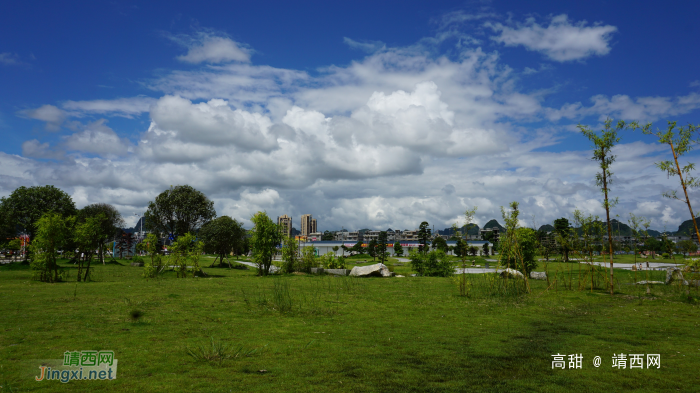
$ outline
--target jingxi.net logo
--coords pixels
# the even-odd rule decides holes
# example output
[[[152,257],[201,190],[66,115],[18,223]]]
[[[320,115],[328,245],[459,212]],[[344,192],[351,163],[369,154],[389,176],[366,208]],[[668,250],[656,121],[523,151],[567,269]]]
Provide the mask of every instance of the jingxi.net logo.
[[[59,359],[43,361],[39,367],[40,371],[39,375],[35,377],[35,381],[54,380],[66,383],[72,380],[111,380],[116,379],[118,362],[114,355],[114,351],[102,350],[103,351],[86,350],[82,351],[65,351],[63,362]]]

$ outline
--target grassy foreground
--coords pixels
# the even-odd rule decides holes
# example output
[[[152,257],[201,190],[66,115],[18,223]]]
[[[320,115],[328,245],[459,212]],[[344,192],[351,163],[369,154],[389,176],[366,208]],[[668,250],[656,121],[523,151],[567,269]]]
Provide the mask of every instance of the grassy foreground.
[[[65,283],[49,284],[32,281],[30,268],[16,263],[0,267],[0,392],[51,391],[195,391],[207,392],[334,391],[369,392],[479,391],[503,392],[514,391],[697,391],[700,386],[700,312],[697,289],[653,286],[648,296],[643,287],[630,285],[634,272],[616,271],[618,294],[611,296],[602,288],[577,291],[577,264],[548,264],[553,285],[554,271],[559,271],[558,282],[547,290],[547,282],[531,280],[532,294],[522,296],[490,290],[495,284],[483,275],[469,275],[470,297],[460,297],[455,278],[361,278],[299,275],[257,277],[254,270],[204,268],[210,277],[178,279],[171,272],[156,280],[144,280],[140,268],[121,263],[97,267],[92,282],[76,284],[74,271]],[[66,350],[113,350],[119,362],[117,379],[110,381],[33,381],[39,371],[37,359],[62,359]],[[613,369],[611,356],[618,354],[661,354],[661,369]],[[583,354],[582,369],[565,369],[552,369],[552,354]],[[408,265],[393,267],[398,274],[410,274]],[[603,358],[600,368],[593,367],[594,355]],[[565,290],[565,280],[571,281],[573,290]],[[663,279],[661,271],[649,279]]]

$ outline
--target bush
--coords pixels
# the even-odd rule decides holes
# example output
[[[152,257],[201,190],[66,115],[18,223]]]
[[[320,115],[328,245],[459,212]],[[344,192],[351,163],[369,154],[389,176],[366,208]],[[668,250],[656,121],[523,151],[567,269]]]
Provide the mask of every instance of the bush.
[[[324,268],[329,269],[345,269],[345,258],[336,258],[334,252],[329,252],[322,257],[322,263]]]
[[[670,257],[671,256],[667,253],[663,253],[662,255],[662,259],[669,259]]]
[[[424,254],[413,250],[409,252],[409,258],[413,269],[419,276],[433,276],[446,277],[454,275],[454,264],[443,250],[435,250]]]

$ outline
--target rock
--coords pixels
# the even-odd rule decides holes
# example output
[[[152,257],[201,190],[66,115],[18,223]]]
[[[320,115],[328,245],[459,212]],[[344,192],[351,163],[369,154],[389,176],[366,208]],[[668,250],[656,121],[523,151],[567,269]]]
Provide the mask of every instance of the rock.
[[[675,267],[670,267],[665,270],[667,271],[665,283],[667,285],[671,284],[672,282],[676,280],[680,280],[681,281],[683,285],[688,285],[688,283],[683,277],[683,275],[680,269]]]
[[[500,273],[502,277],[524,278],[524,275],[520,272],[516,270],[509,268],[507,268]]]
[[[357,266],[352,269],[349,275],[354,276],[362,277],[371,276],[390,277],[392,274],[386,266],[381,263],[365,266]]]
[[[538,280],[546,280],[547,278],[546,272],[530,272],[530,278]]]
[[[402,278],[406,276],[401,275],[397,275],[394,277],[399,277]]]
[[[136,262],[134,262],[130,264],[131,266],[136,267],[143,267],[144,265],[144,263]]]
[[[312,268],[310,269],[312,274],[323,274],[324,272],[324,268]]]
[[[415,274],[411,274],[410,277],[417,277],[417,274],[413,273]]]
[[[661,281],[650,281],[644,280],[636,283],[636,285],[648,285],[646,284],[653,285],[664,285],[665,283]]]
[[[324,269],[325,274],[329,274],[341,276],[348,276],[351,271],[347,269]]]

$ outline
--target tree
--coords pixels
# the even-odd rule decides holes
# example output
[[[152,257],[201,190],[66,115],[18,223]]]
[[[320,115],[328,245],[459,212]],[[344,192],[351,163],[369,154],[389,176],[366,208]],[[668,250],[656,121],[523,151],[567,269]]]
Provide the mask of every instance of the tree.
[[[240,249],[246,233],[242,223],[228,216],[221,216],[203,225],[198,234],[205,244],[204,248],[205,252],[217,255],[212,265],[216,262],[217,257],[219,260],[219,265],[223,266],[223,259],[235,249]]]
[[[608,199],[609,190],[609,186],[612,182],[610,168],[616,157],[611,154],[611,150],[620,140],[617,133],[625,128],[626,126],[624,121],[619,121],[615,127],[612,126],[613,121],[610,119],[605,119],[604,128],[599,135],[586,126],[579,124],[578,127],[585,136],[594,144],[593,159],[599,162],[600,172],[596,174],[596,183],[600,188],[604,195],[604,199],[603,206],[606,211],[609,253],[610,259],[610,294],[614,294],[613,267],[613,258],[612,231],[610,219],[610,208],[617,204],[617,198],[611,201]]]
[[[356,253],[359,255],[365,254],[364,253],[365,251],[363,247],[362,246],[362,241],[358,240],[356,244],[351,247],[351,251]]]
[[[148,209],[144,216],[146,228],[153,233],[181,235],[189,232],[196,233],[199,228],[217,216],[212,201],[207,198],[205,194],[187,185],[173,187],[164,191],[156,197],[154,201],[149,202]]]
[[[689,253],[693,253],[698,251],[698,246],[691,240],[683,240],[678,242],[678,247],[685,256],[688,256]]]
[[[334,240],[334,234],[327,230],[322,234],[321,240],[324,241],[330,241]]]
[[[78,250],[79,255],[77,255],[78,265],[77,281],[87,281],[89,277],[91,261],[96,250],[101,250],[101,223],[105,220],[105,216],[101,213],[93,217],[87,217],[81,222],[75,224],[75,228],[73,232],[73,238]],[[87,265],[83,274],[83,266],[87,260]]]
[[[404,251],[402,246],[400,242],[396,242],[394,245],[394,252],[396,256],[403,256]]]
[[[73,225],[74,221],[73,217],[64,218],[60,213],[51,211],[46,213],[35,222],[35,228],[32,230],[35,235],[30,246],[33,255],[31,264],[31,268],[35,271],[35,278],[41,281],[48,282],[56,282],[60,280],[61,276],[57,262],[58,256],[58,250],[62,248],[70,239],[71,229]]]
[[[78,212],[76,223],[79,225],[85,222],[88,218],[100,217],[95,233],[99,258],[101,263],[104,264],[105,243],[113,239],[124,225],[124,221],[119,211],[110,204],[100,203],[97,203],[86,206]]]
[[[642,217],[635,216],[633,213],[629,213],[630,217],[629,221],[629,226],[632,231],[632,235],[635,239],[634,246],[634,255],[635,253],[634,261],[635,265],[637,262],[637,247],[640,242],[642,236],[642,232],[640,226],[649,226],[649,220]],[[644,233],[644,234],[646,238],[646,233]]]
[[[505,209],[501,205],[501,213],[506,225],[505,237],[501,239],[501,250],[499,258],[499,265],[521,270],[525,280],[526,289],[529,294],[530,289],[528,278],[530,270],[536,268],[536,262],[527,260],[530,253],[530,247],[535,247],[532,253],[536,252],[536,232],[532,229],[532,233],[518,230],[527,228],[518,228],[519,223],[518,218],[519,213],[517,201],[510,204],[511,209],[510,214],[506,213]],[[530,242],[533,237],[535,242]]]
[[[378,238],[377,253],[379,257],[380,261],[380,263],[385,263],[387,260],[387,232],[382,230],[379,234]]]
[[[571,227],[568,219],[562,217],[558,219],[554,220],[554,226],[556,234],[556,239],[563,256],[563,260],[565,263],[569,262],[568,255],[571,250],[570,237]]]
[[[147,253],[151,259],[144,264],[144,269],[143,276],[147,278],[153,278],[164,271],[165,267],[162,256],[159,252],[163,249],[159,237],[152,233],[149,233],[141,243],[137,247],[142,250],[147,252]]]
[[[689,123],[687,127],[679,127],[677,135],[674,131],[676,125],[676,121],[668,121],[668,127],[665,132],[659,131],[656,132],[650,131],[651,123],[641,127],[636,123],[630,124],[633,129],[641,129],[644,134],[655,135],[658,139],[659,143],[669,145],[674,161],[669,160],[656,163],[656,166],[670,176],[678,176],[684,193],[685,199],[679,198],[675,190],[666,192],[662,196],[683,201],[688,207],[696,234],[700,240],[700,232],[692,208],[688,194],[688,188],[694,188],[700,186],[700,180],[689,175],[691,171],[695,169],[695,165],[691,162],[681,168],[677,157],[682,156],[692,150],[693,144],[697,142],[691,139],[693,134],[699,130],[700,126],[695,126]]]
[[[418,233],[418,237],[419,243],[418,251],[424,253],[428,253],[428,246],[430,245],[431,231],[428,222],[424,221],[420,225]]]
[[[377,240],[373,239],[368,243],[367,251],[368,255],[372,257],[374,262],[376,259],[378,252],[377,248],[378,244]]]
[[[299,245],[296,240],[292,237],[284,237],[283,240],[282,255],[283,267],[282,269],[284,273],[292,273],[298,270],[302,270],[299,264],[300,260],[299,255]]]
[[[58,213],[61,217],[66,218],[75,215],[76,211],[74,203],[69,195],[63,191],[51,185],[46,186],[24,187],[24,186],[17,188],[7,197],[0,198],[0,203],[5,214],[6,226],[10,227],[12,231],[17,227],[23,232],[28,234],[32,240],[35,237],[37,229],[36,224],[38,220],[48,212]]]
[[[199,261],[204,248],[203,242],[198,240],[196,236],[192,233],[189,232],[177,238],[177,241],[173,242],[170,247],[169,265],[174,266],[178,277],[187,278],[188,266],[192,266],[192,277],[202,273],[199,265]]]
[[[254,227],[250,231],[251,236],[250,239],[251,248],[253,252],[253,258],[258,267],[258,274],[264,276],[268,275],[272,264],[272,260],[277,246],[282,242],[282,235],[279,230],[279,226],[272,221],[265,212],[260,211],[251,217]]]
[[[441,250],[446,253],[447,253],[448,246],[446,241],[444,238],[440,237],[436,237],[433,241],[432,248]]]
[[[344,244],[343,243],[340,247],[342,250],[342,255],[344,258],[344,255],[347,251],[348,253],[349,248]]]
[[[484,243],[483,245],[482,252],[483,256],[489,256],[489,250],[488,243]]]

